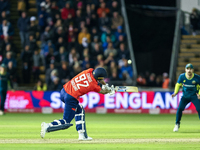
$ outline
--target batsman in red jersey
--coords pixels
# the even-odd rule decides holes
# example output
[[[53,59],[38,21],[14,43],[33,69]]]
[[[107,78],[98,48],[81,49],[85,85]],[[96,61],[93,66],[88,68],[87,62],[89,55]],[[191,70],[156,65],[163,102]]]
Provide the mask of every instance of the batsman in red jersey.
[[[92,138],[87,135],[85,120],[85,112],[83,108],[79,103],[79,97],[91,91],[92,91],[104,94],[110,93],[111,95],[115,93],[113,86],[109,87],[104,81],[104,78],[107,77],[107,73],[105,69],[100,67],[95,69],[95,70],[91,68],[84,71],[83,71],[70,80],[70,81],[63,85],[63,89],[61,90],[60,95],[61,101],[65,102],[65,106],[63,115],[63,119],[57,120],[52,121],[54,122],[48,123],[42,122],[41,127],[41,137],[44,138],[45,134],[45,133],[59,130],[63,129],[67,129],[74,124],[70,124],[70,123],[75,116],[76,126],[76,130],[78,131],[79,135],[79,140],[92,140]]]

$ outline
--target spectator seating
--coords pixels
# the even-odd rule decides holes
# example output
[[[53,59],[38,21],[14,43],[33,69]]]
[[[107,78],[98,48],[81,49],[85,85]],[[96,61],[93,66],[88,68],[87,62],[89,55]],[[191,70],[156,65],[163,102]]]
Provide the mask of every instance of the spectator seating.
[[[88,0],[84,1],[81,0],[77,1],[69,0],[65,1],[61,0],[24,0],[24,5],[22,1],[10,0],[11,4],[11,11],[6,10],[6,12],[11,13],[10,17],[3,14],[0,19],[6,17],[14,29],[14,33],[12,37],[3,39],[1,49],[3,49],[0,55],[0,61],[4,61],[6,49],[14,53],[13,58],[17,60],[17,71],[20,76],[21,73],[21,83],[27,83],[32,86],[33,84],[38,83],[39,79],[46,81],[47,87],[50,86],[50,90],[55,89],[57,91],[61,84],[68,82],[74,75],[85,69],[92,67],[103,67],[107,69],[108,75],[107,83],[118,85],[132,85],[132,77],[134,73],[128,60],[130,59],[129,51],[127,44],[126,35],[124,31],[124,23],[120,6],[120,0],[104,1],[95,0],[91,1]],[[194,61],[198,56],[197,52],[199,47],[199,38],[190,38],[187,36],[182,39],[183,45],[190,45],[191,49],[183,48],[181,51],[179,60],[184,59],[191,59]],[[26,43],[22,45],[19,35],[19,25],[17,28],[17,22],[23,11],[21,10],[26,10],[27,24],[27,34]],[[141,78],[145,78],[146,84],[158,87],[162,87],[162,76],[156,76],[153,74],[147,76],[140,75],[139,82]],[[33,78],[33,73],[39,74],[38,80]],[[22,7],[19,10],[18,3],[20,1]],[[185,64],[179,63],[180,67]],[[31,79],[22,78],[24,77],[27,77]],[[40,61],[38,64],[36,60]],[[12,46],[6,46],[10,44]]]
[[[195,69],[195,73],[200,74],[200,53],[199,55],[200,47],[200,35],[192,36],[194,35],[182,35],[182,39],[181,42],[179,55],[178,62],[177,70],[176,75],[176,79],[178,79],[178,75],[179,77],[180,73],[183,73],[184,71],[185,65],[188,63],[192,63]]]
[[[84,69],[91,67],[95,67],[99,66],[104,67],[108,70],[110,80],[114,79],[112,76],[112,72],[110,72],[111,63],[113,60],[116,64],[113,69],[116,75],[123,74],[121,68],[130,57],[129,55],[125,56],[127,58],[123,58],[118,54],[127,54],[128,49],[124,48],[120,51],[120,44],[123,43],[126,47],[126,35],[123,29],[123,18],[121,17],[120,4],[120,0],[111,1],[106,3],[102,1],[102,4],[97,0],[93,3],[85,1],[67,1],[63,5],[59,5],[64,1],[58,0],[59,1],[49,0],[36,0],[37,8],[37,21],[39,28],[40,33],[39,37],[36,42],[40,49],[41,55],[43,56],[45,64],[39,67],[40,71],[39,79],[46,79],[45,73],[48,69],[52,62],[55,66],[56,71],[51,74],[50,78],[57,76],[63,78],[59,74],[62,64],[66,62],[67,67],[70,71],[70,73],[66,79],[60,79],[60,81],[67,81],[75,75]],[[112,45],[116,52],[113,58],[112,50],[109,50],[104,56],[104,52],[108,47],[108,45]],[[101,49],[97,54],[92,47],[97,43]],[[121,76],[121,78],[117,76],[117,80],[126,81],[126,76]],[[98,63],[97,58],[102,55],[102,59]],[[106,18],[100,18],[104,16],[104,12],[106,12]],[[36,10],[34,8],[30,8],[31,12]],[[105,40],[101,41],[102,34]],[[29,3],[34,4],[33,0]],[[49,26],[50,30],[45,28]],[[105,21],[107,22],[106,24],[102,23]],[[93,31],[94,27],[97,31]],[[100,22],[101,26],[99,26],[99,20]],[[125,81],[124,84],[128,84]],[[129,79],[129,83],[131,83]]]

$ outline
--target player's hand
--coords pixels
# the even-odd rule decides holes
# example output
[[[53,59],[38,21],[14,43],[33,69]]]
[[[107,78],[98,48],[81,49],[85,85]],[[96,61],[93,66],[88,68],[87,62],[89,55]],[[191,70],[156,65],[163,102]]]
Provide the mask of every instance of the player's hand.
[[[115,93],[115,89],[113,84],[110,88],[111,88],[111,92],[110,90],[109,95],[114,95]]]
[[[106,91],[111,91],[111,86],[110,88],[108,84],[104,84],[106,85],[102,85],[102,89]]]
[[[111,86],[110,88],[108,84],[104,84],[106,85],[102,85],[102,89],[104,92],[105,93],[109,93],[111,90]]]
[[[174,93],[170,96],[172,96],[173,99],[177,94]]]
[[[197,92],[196,95],[197,93],[197,98],[200,99],[200,96]]]

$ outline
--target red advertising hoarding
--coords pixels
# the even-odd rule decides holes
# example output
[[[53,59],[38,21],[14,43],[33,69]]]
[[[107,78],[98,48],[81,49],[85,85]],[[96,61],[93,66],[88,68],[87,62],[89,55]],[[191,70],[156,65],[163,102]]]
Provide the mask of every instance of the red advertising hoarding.
[[[164,92],[145,91],[137,93],[124,93],[118,92],[114,94],[116,95],[111,96],[108,94],[105,95],[94,92],[91,92],[81,97],[79,101],[83,106],[86,112],[101,113],[149,113],[153,114],[166,113],[176,113],[182,94],[180,91],[176,97],[172,98],[171,97],[172,92]],[[60,92],[46,92],[40,91],[42,92],[34,91],[29,92],[23,91],[14,91],[16,92],[9,91],[7,94],[5,106],[7,112],[45,112],[49,113],[58,112],[62,112],[65,105],[60,99]],[[196,113],[195,106],[190,102],[186,107],[185,113]]]

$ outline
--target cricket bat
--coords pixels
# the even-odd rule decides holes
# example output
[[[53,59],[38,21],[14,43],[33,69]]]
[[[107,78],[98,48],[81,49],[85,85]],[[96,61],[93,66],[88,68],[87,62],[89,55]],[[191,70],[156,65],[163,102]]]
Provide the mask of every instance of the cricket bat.
[[[138,87],[134,86],[115,86],[115,88],[114,88],[116,92],[138,92]]]

